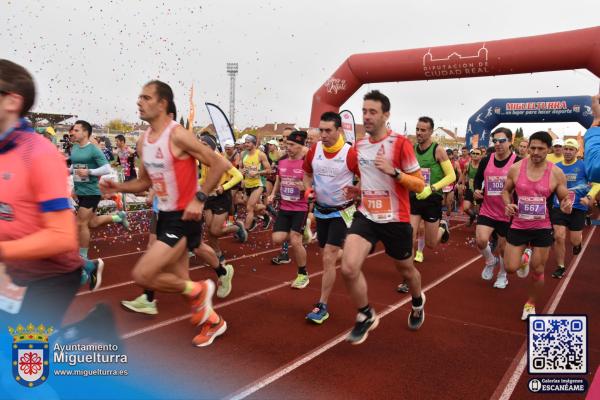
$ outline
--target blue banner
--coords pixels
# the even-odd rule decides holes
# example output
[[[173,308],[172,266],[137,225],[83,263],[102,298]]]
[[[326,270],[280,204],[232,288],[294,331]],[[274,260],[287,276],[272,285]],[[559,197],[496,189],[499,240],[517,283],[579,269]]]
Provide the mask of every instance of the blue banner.
[[[466,134],[466,146],[470,149],[473,144],[473,138],[477,137],[477,147],[488,147],[490,142],[490,134],[495,127],[502,123],[577,122],[586,128],[590,127],[593,120],[590,96],[571,96],[565,97],[521,98],[493,99],[489,101],[468,119]]]

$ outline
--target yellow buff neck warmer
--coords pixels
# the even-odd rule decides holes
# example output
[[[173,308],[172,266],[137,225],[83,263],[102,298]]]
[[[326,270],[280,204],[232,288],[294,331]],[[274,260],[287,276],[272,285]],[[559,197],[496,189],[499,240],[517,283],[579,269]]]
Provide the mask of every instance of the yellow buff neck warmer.
[[[344,145],[345,143],[344,139],[342,135],[339,135],[337,142],[332,146],[328,147],[324,145],[323,146],[324,151],[330,153],[335,153],[339,151]]]

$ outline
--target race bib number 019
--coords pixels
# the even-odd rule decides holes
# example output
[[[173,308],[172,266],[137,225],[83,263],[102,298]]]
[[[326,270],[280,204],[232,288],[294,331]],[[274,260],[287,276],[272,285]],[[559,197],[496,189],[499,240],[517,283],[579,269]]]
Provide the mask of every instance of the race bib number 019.
[[[532,197],[524,196],[519,198],[518,204],[519,218],[527,220],[541,220],[545,219],[546,213],[546,199],[543,197]]]
[[[362,203],[368,213],[377,221],[387,221],[392,220],[393,216],[392,211],[390,191],[385,190],[362,190]]]

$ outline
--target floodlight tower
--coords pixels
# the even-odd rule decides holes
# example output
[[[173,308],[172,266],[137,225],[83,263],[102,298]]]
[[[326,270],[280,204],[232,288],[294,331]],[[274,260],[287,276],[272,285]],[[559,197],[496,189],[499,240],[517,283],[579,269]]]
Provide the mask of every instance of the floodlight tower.
[[[235,82],[236,76],[238,72],[238,63],[227,63],[227,72],[230,78],[230,96],[229,113],[229,117],[232,128],[235,126]]]

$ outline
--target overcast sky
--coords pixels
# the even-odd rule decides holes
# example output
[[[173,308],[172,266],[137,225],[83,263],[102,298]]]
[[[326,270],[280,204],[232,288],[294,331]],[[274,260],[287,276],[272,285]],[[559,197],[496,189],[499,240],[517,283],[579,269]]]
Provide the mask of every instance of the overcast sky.
[[[600,3],[596,0],[564,1],[381,1],[377,0],[267,1],[94,0],[56,1],[2,0],[0,4],[0,58],[7,58],[23,65],[34,74],[39,92],[34,111],[75,114],[94,123],[104,123],[113,118],[138,121],[136,99],[142,84],[157,77],[173,86],[178,109],[187,115],[189,87],[193,82],[196,88],[197,126],[209,123],[204,101],[215,102],[228,112],[229,80],[226,71],[226,62],[239,62],[236,98],[236,126],[240,128],[272,122],[294,122],[301,126],[308,125],[313,94],[350,54],[475,42],[548,33],[594,26],[599,22]],[[352,110],[360,123],[361,96],[369,89],[378,88],[392,98],[391,126],[401,132],[406,121],[411,132],[419,115],[432,116],[438,125],[455,128],[464,134],[468,117],[491,98],[581,95],[597,93],[599,79],[586,70],[482,78],[373,84],[362,87],[343,107]],[[577,123],[553,125],[553,131],[571,134],[582,129]],[[551,125],[524,125],[526,134]]]

